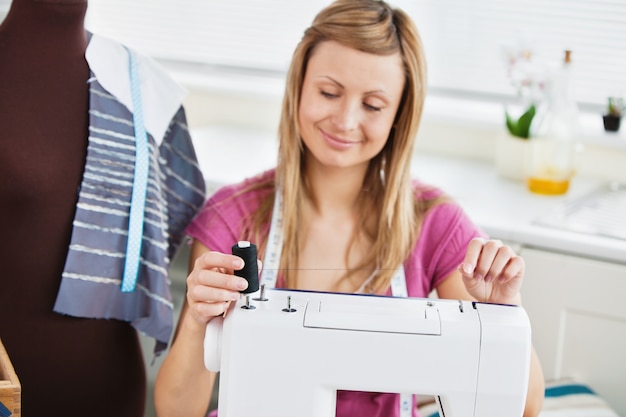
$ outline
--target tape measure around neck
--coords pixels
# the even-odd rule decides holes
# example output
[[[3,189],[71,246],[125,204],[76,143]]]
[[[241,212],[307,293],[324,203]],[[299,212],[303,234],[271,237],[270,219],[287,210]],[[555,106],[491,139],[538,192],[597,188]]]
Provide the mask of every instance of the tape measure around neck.
[[[260,284],[270,288],[276,287],[276,285],[283,243],[283,226],[282,211],[283,207],[282,194],[279,188],[276,186],[274,203],[267,245],[264,257]]]
[[[133,120],[135,139],[135,158],[133,184],[130,208],[128,234],[124,270],[121,288],[121,292],[133,292],[136,286],[140,263],[144,221],[144,215],[149,172],[149,149],[147,132],[144,125],[140,83],[137,58],[133,51],[127,48],[129,56],[129,64],[130,82],[133,106]]]
[[[276,191],[269,233],[267,246],[263,262],[263,269],[261,275],[261,284],[273,289],[276,285],[283,243],[283,231],[282,194],[277,187]],[[397,297],[408,297],[408,293],[403,265],[399,266],[391,280],[391,286],[392,296]]]

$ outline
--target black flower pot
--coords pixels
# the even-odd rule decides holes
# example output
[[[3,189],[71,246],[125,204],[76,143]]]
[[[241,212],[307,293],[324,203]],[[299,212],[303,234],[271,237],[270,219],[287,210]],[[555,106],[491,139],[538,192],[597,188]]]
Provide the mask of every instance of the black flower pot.
[[[621,116],[612,115],[610,114],[605,114],[607,115],[603,115],[604,129],[607,131],[616,132],[618,131],[620,126]]]

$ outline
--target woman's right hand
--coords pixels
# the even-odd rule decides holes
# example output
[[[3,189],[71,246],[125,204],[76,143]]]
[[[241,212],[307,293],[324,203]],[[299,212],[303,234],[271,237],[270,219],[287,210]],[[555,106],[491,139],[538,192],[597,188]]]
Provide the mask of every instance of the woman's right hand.
[[[234,271],[243,268],[244,264],[243,260],[238,256],[212,251],[207,251],[196,258],[191,272],[186,279],[187,291],[186,295],[188,312],[198,324],[205,325],[214,317],[224,314],[232,301],[239,299],[241,291],[247,288],[248,284],[245,279],[234,275]]]
[[[215,374],[206,369],[204,365],[204,341],[207,323],[213,318],[222,314],[228,309],[230,303],[240,297],[240,290],[247,288],[247,281],[243,278],[234,275],[234,271],[242,268],[245,264],[239,256],[212,251],[199,241],[194,239],[191,249],[189,260],[189,273],[186,280],[187,288],[186,296],[172,344],[159,370],[155,383],[155,404],[158,416],[205,416],[208,408],[215,378]]]

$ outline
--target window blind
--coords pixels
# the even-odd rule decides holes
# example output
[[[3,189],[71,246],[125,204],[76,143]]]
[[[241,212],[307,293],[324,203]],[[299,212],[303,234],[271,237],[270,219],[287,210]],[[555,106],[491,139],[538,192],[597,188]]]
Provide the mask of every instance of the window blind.
[[[413,17],[417,24],[424,42],[428,62],[430,91],[486,97],[512,97],[516,93],[508,77],[504,49],[517,46],[531,49],[534,60],[546,66],[561,61],[565,49],[572,50],[578,102],[597,106],[604,105],[608,95],[624,95],[626,91],[626,0],[451,0],[390,0],[390,4],[401,7]],[[296,44],[316,13],[331,1],[323,0],[89,0],[87,26],[95,32],[117,39],[158,59],[257,71],[284,73]]]
[[[515,90],[508,79],[504,49],[514,47],[531,49],[537,63],[545,67],[551,67],[561,63],[566,49],[572,50],[576,96],[581,103],[605,105],[607,95],[623,95],[626,91],[626,0],[476,0],[469,2],[462,0],[422,0],[414,2],[411,12],[423,36],[430,69],[429,74],[430,86],[448,90],[484,94],[514,94]]]
[[[11,2],[10,0],[0,0],[0,22],[2,22],[9,9]]]
[[[316,12],[330,2],[318,0],[132,0],[90,0],[88,9],[87,26],[97,33],[117,39],[156,58],[229,67],[284,72],[289,64],[292,52],[301,36],[304,29],[309,26]]]

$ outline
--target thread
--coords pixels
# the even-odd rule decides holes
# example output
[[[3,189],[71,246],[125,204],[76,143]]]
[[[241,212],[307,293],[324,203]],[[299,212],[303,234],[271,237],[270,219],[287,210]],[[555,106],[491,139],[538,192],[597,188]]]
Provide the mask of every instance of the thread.
[[[258,258],[256,245],[253,244],[247,241],[239,241],[238,243],[232,246],[232,254],[241,257],[244,261],[244,267],[240,270],[234,271],[235,275],[244,278],[248,283],[248,288],[240,292],[246,294],[255,292],[259,290]]]

